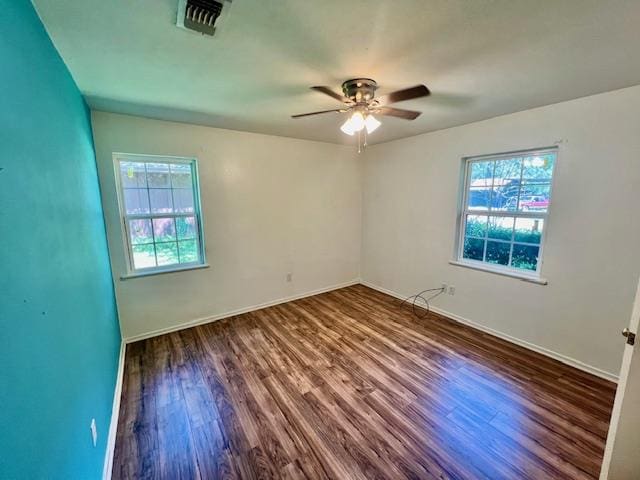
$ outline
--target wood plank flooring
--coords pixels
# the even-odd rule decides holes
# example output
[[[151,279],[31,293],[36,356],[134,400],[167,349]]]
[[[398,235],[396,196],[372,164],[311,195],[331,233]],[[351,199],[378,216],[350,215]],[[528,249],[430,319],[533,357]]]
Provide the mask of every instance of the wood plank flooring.
[[[407,306],[400,309],[398,300],[361,285],[357,285],[128,345],[126,353],[124,381],[113,469],[114,479],[383,479],[590,479],[598,476],[616,385],[434,314],[419,321]]]

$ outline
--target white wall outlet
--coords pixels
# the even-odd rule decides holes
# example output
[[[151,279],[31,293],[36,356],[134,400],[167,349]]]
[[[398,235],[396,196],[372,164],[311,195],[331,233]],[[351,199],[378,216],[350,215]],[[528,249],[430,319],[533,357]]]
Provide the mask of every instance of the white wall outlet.
[[[441,287],[444,293],[447,293],[449,285],[445,283],[443,283],[442,282]]]
[[[92,418],[90,426],[91,433],[92,437],[93,445],[95,448],[97,444],[97,428],[95,418]]]
[[[292,282],[292,273],[287,273],[286,277],[286,281],[288,282]]]
[[[452,285],[451,284],[448,288],[448,294],[451,295],[455,295],[456,289],[456,287]]]

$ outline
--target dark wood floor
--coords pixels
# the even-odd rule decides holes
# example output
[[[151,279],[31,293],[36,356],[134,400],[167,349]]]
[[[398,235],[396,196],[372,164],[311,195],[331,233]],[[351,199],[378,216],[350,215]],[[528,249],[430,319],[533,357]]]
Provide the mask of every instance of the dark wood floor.
[[[114,478],[214,479],[218,478],[357,479],[560,479],[597,478],[616,386],[524,349],[433,314],[423,320],[416,319],[408,308],[399,308],[397,299],[358,285],[128,345],[114,463]]]

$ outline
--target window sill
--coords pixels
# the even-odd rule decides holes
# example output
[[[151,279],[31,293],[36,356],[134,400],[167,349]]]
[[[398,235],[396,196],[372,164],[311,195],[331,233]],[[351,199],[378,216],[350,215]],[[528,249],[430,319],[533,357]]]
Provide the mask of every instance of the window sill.
[[[165,270],[158,270],[147,272],[133,273],[121,276],[119,280],[126,280],[143,277],[174,273],[182,272],[192,270],[202,269],[209,268],[209,264],[201,264],[197,265],[192,265],[180,268],[169,269]]]
[[[488,266],[472,264],[460,261],[452,260],[448,263],[452,265],[463,267],[490,273],[496,274],[513,278],[524,281],[541,285],[547,285],[548,283],[547,279],[539,277],[505,270]]]

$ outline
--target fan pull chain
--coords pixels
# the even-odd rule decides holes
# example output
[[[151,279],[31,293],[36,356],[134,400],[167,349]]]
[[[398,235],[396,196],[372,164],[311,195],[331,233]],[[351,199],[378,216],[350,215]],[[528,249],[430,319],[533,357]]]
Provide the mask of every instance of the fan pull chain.
[[[362,129],[364,130],[358,131],[358,153],[360,154],[367,146],[367,133],[366,129]],[[364,135],[364,142],[362,139],[362,135]]]

